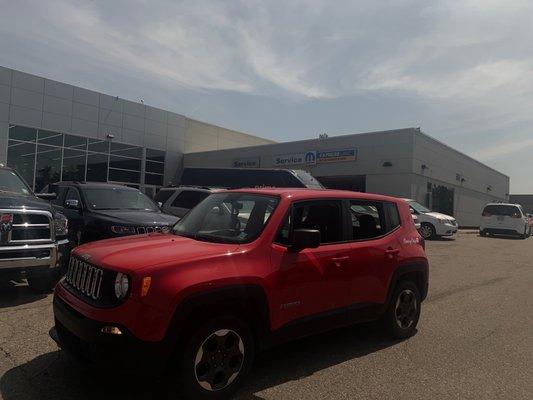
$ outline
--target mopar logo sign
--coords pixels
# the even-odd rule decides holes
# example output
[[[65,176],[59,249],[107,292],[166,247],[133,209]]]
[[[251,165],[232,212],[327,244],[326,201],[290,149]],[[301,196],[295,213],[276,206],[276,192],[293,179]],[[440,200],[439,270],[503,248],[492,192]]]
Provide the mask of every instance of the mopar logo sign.
[[[314,151],[310,151],[306,153],[305,154],[305,163],[309,165],[310,164],[316,164],[316,152]]]
[[[309,151],[304,153],[299,153],[280,155],[274,157],[274,165],[277,166],[293,165],[302,164],[312,165],[316,164],[317,157],[316,156],[316,151]]]

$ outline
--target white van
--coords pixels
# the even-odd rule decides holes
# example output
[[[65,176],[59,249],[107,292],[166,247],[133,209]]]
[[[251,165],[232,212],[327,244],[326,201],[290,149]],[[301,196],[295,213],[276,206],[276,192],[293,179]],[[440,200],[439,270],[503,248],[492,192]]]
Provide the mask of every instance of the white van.
[[[482,215],[480,225],[480,236],[495,235],[509,235],[518,236],[524,239],[530,236],[531,232],[528,218],[519,204],[499,203],[490,203],[485,206]]]
[[[419,203],[412,199],[403,199],[409,204],[412,214],[416,215],[420,226],[419,232],[424,239],[429,239],[439,237],[452,236],[456,234],[458,230],[458,224],[454,217],[440,213],[431,211]]]

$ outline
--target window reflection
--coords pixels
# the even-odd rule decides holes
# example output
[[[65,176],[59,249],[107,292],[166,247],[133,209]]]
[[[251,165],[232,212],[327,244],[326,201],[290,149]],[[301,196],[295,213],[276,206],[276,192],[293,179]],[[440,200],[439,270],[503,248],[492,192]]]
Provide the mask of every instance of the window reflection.
[[[35,144],[16,141],[14,140],[8,140],[8,152],[7,165],[17,171],[24,179],[30,187],[33,187],[33,183],[35,160]]]
[[[35,191],[38,192],[42,190],[47,184],[59,181],[61,178],[61,155],[62,151],[61,148],[38,144],[37,149],[36,171],[35,178]]]
[[[42,130],[16,125],[9,125],[8,153],[7,164],[18,172],[25,179],[29,186],[39,191],[48,184],[59,181],[93,181],[104,182],[111,181],[136,186],[144,184],[159,187],[163,185],[165,151],[153,149],[145,149],[141,147],[100,139],[88,138],[52,131]],[[146,170],[144,182],[141,181],[144,152],[146,159]]]
[[[81,181],[85,180],[85,172],[86,152],[72,149],[64,149],[63,159],[62,180],[65,181]]]
[[[89,153],[87,163],[87,181],[103,182],[107,182],[108,154],[93,153]]]

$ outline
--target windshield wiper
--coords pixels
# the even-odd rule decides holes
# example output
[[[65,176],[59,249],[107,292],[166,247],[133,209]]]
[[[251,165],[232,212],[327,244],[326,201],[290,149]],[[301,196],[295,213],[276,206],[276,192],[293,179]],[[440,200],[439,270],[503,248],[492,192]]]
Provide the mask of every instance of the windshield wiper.
[[[227,243],[229,244],[238,243],[238,241],[227,238],[205,234],[193,234],[181,232],[175,233],[175,235],[186,237],[195,240],[216,243]]]

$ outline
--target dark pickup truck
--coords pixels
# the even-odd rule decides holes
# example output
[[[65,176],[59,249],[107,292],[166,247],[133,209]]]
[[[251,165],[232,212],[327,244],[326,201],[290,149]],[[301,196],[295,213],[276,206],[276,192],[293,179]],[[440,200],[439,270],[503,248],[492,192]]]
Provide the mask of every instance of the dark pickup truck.
[[[67,218],[62,214],[54,210],[48,200],[55,196],[48,194],[35,195],[25,182],[15,171],[0,164],[0,283],[25,276],[31,289],[38,293],[50,291],[61,275],[62,267],[68,265],[69,247],[67,236]]]

